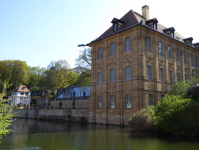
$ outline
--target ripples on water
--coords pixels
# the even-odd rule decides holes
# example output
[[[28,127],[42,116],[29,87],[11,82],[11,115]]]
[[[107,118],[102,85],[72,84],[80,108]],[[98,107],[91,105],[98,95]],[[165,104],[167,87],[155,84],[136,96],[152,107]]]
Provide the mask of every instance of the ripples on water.
[[[13,124],[11,128],[15,131],[4,138],[0,147],[1,150],[5,149],[24,150],[199,150],[199,139],[193,138],[183,138],[160,136],[143,133],[132,133],[130,127],[122,128],[115,126],[110,126],[95,124],[83,124],[62,122],[48,121],[43,120],[21,119],[17,119]]]

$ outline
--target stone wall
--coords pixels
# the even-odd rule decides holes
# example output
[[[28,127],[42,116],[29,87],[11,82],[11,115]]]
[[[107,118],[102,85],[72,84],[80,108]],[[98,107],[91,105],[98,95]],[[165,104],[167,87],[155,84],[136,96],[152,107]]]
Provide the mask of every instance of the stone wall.
[[[18,117],[25,118],[43,119],[52,120],[73,121],[71,122],[84,122],[84,123],[88,122],[89,109],[39,109],[38,107],[34,109],[24,109],[18,110]]]
[[[59,101],[54,100],[56,101],[54,101],[50,100],[51,106],[55,109],[59,109],[59,105],[60,101],[61,100],[62,104],[62,109],[68,108],[72,108],[72,104],[73,100],[67,100],[63,99],[63,100],[60,99]],[[90,99],[78,99],[76,100],[75,101],[75,108],[82,109],[89,109],[90,107]],[[43,108],[45,108],[46,107],[46,103],[50,102],[49,101],[49,99],[43,98],[38,98],[37,102],[37,106],[38,105],[40,109]]]

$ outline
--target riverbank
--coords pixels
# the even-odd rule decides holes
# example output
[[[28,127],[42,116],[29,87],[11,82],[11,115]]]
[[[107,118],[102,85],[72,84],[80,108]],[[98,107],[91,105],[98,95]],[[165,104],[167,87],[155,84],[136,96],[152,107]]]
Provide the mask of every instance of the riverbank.
[[[23,109],[17,110],[18,114],[18,118],[25,118],[36,119],[53,120],[67,121],[71,122],[75,122],[88,123],[89,111],[89,109],[42,109],[36,108],[34,109]]]

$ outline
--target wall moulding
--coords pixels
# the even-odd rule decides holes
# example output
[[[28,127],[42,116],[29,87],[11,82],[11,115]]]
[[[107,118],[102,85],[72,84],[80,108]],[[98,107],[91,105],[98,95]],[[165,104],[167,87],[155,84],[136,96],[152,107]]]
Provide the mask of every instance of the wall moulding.
[[[115,69],[116,67],[116,63],[114,62],[110,62],[112,63],[109,63],[107,67],[110,69]]]

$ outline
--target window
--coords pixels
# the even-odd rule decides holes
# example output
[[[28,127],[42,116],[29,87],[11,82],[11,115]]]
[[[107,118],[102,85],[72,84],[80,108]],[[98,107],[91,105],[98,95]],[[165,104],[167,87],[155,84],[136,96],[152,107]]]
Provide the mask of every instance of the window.
[[[163,70],[164,69],[160,68],[160,81],[163,82]]]
[[[163,55],[162,44],[162,42],[159,42],[159,54],[162,55]]]
[[[98,85],[101,85],[102,83],[102,72],[98,72]]]
[[[168,46],[168,57],[171,58],[171,48],[172,47]]]
[[[115,48],[114,43],[111,43],[110,46],[110,56],[113,56],[115,51],[114,48]]]
[[[191,64],[193,67],[194,64],[193,55],[191,55]]]
[[[151,66],[148,66],[148,80],[152,80],[152,75]]]
[[[115,82],[115,71],[116,70],[112,69],[110,71],[110,82],[113,83]]]
[[[195,67],[198,67],[197,56],[195,56]]]
[[[154,29],[156,29],[156,24],[154,24]]]
[[[176,51],[176,57],[177,61],[180,61],[179,52],[178,48]]]
[[[126,107],[127,109],[131,109],[131,98],[129,94],[127,94],[126,97]]]
[[[174,38],[174,34],[172,33],[171,32],[171,37]]]
[[[153,103],[152,94],[149,94],[148,97],[148,105],[153,105]]]
[[[128,65],[125,69],[125,81],[130,81],[131,79],[131,67],[129,66]]]
[[[114,96],[110,96],[110,109],[115,109],[115,97]]]
[[[169,71],[169,74],[170,84],[174,83],[171,81],[173,81],[172,72],[173,71]]]
[[[114,31],[117,31],[117,24],[114,24]]]
[[[184,63],[186,63],[186,52],[184,52]]]
[[[102,98],[100,97],[98,97],[98,109],[102,109]]]
[[[125,41],[125,50],[126,52],[130,51],[130,38],[126,38]]]
[[[21,92],[21,95],[24,95],[24,92]]]
[[[178,73],[178,82],[181,81],[180,73]]]
[[[102,48],[101,46],[98,50],[98,60],[102,59]]]
[[[147,51],[151,51],[151,39],[149,38],[147,38]]]
[[[185,81],[188,80],[188,76],[186,74],[185,77]]]

